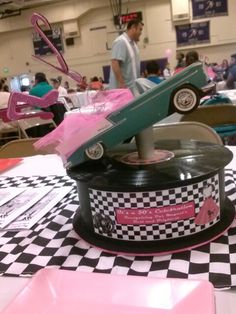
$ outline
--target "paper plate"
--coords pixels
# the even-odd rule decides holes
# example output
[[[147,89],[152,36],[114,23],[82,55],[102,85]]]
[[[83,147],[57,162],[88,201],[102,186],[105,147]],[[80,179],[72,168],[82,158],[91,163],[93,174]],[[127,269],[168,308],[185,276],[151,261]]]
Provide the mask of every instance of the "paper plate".
[[[72,271],[51,269],[43,269],[38,272],[15,299],[1,314],[14,314],[18,313],[31,314],[44,314],[48,313],[53,314],[88,314],[92,313],[101,314],[155,314],[197,314],[201,313],[208,314],[214,314],[215,310],[213,290],[212,284],[207,281],[176,279],[160,279],[151,277],[114,275],[93,273],[76,272]]]

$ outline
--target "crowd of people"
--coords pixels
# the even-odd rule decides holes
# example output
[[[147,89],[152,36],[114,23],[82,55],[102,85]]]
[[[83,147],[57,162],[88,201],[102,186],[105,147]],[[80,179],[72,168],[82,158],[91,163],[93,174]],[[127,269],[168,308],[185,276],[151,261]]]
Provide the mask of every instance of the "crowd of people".
[[[47,79],[46,74],[41,72],[37,72],[34,77],[34,79],[29,86],[22,85],[19,90],[23,93],[39,97],[43,96],[51,90],[54,89],[58,90],[60,96],[64,97],[71,93],[82,92],[89,90],[102,90],[106,88],[106,85],[102,77],[93,76],[88,83],[87,76],[83,76],[81,82],[77,84],[71,89],[70,85],[68,81],[62,81],[62,77],[60,76],[51,79]],[[10,94],[10,89],[7,83],[7,78],[0,78],[0,108],[6,108]]]
[[[236,81],[236,54],[231,55],[231,61],[224,59],[220,64],[212,62],[213,63],[208,63],[200,58],[198,52],[195,50],[188,51],[185,55],[183,52],[177,52],[176,57],[177,62],[175,68],[172,70],[168,59],[163,70],[161,69],[159,64],[154,60],[147,61],[145,72],[141,75],[140,70],[140,66],[139,51],[137,45],[143,30],[144,25],[141,20],[136,19],[128,22],[126,32],[121,35],[113,42],[111,54],[110,88],[129,87],[133,92],[135,79],[142,76],[158,84],[162,81],[176,74],[189,65],[198,61],[204,62],[209,78],[219,84],[219,89],[233,89]]]
[[[87,90],[103,90],[105,87],[104,80],[100,77],[95,76],[91,78],[89,83],[86,76],[83,76],[80,82],[76,84],[73,84],[76,86],[72,87],[71,87],[68,81],[64,81],[64,83],[62,82],[62,78],[63,77],[59,76],[55,78],[52,78],[48,81],[45,74],[39,72],[35,74],[34,84],[33,84],[32,88],[29,89],[29,94],[35,96],[42,97],[42,93],[44,94],[49,91],[53,89],[59,90],[58,91],[60,96],[64,97],[68,95],[69,94],[77,92],[83,92]]]
[[[67,97],[69,93],[83,92],[89,90],[96,90],[98,91],[106,89],[123,88],[129,88],[132,92],[134,89],[134,83],[136,79],[142,76],[156,84],[158,84],[181,71],[189,65],[200,60],[198,52],[194,50],[189,51],[185,54],[178,51],[176,55],[176,65],[172,70],[168,59],[163,69],[156,60],[150,60],[146,62],[146,69],[141,76],[140,69],[140,58],[138,46],[137,44],[143,31],[144,25],[141,20],[135,19],[128,22],[126,31],[114,40],[111,51],[111,60],[109,85],[106,85],[102,77],[95,76],[88,80],[86,76],[83,76],[80,82],[71,87],[68,81],[63,82],[61,76],[48,79],[44,73],[39,72],[35,74],[32,86],[22,86],[21,91],[38,97],[42,97],[52,89],[58,90],[60,96]],[[236,54],[232,54],[230,63],[225,59],[220,63],[205,64],[209,71],[209,77],[217,83],[221,83],[225,89],[233,89],[236,81]],[[6,107],[10,95],[6,77],[0,80],[0,108]]]
[[[168,62],[162,72],[158,64],[155,60],[148,61],[146,65],[146,70],[143,76],[158,84],[163,80],[167,79],[181,71],[187,66],[195,62],[202,62],[205,64],[205,68],[210,80],[216,82],[217,90],[226,89],[234,89],[236,81],[236,54],[231,54],[229,63],[227,59],[223,59],[221,63],[210,63],[200,59],[198,52],[195,50],[191,50],[185,54],[181,52],[177,52],[176,57],[177,62],[175,67],[172,71],[170,68],[170,64]]]
[[[139,51],[136,43],[139,41],[144,25],[141,20],[135,19],[128,22],[126,32],[121,35],[113,42],[111,56],[110,86],[110,88],[118,88],[129,87],[134,93],[134,81],[141,76],[140,71],[140,62]],[[164,69],[160,69],[159,65],[154,59],[147,62],[145,70],[143,74],[144,77],[157,84],[177,73],[187,66],[199,60],[198,53],[194,51],[189,51],[186,56],[182,53],[177,53],[177,64],[175,70],[171,72],[170,64],[168,59]]]
[[[143,76],[147,78],[149,80],[157,84],[158,84],[181,71],[187,66],[195,62],[199,61],[199,56],[197,52],[195,51],[190,51],[186,54],[186,58],[183,53],[177,53],[176,60],[177,58],[177,62],[176,66],[172,72],[170,66],[169,62],[166,63],[165,67],[162,72],[160,66],[157,61],[153,60],[148,61],[146,64],[146,68],[143,74]]]
[[[176,57],[177,62],[175,67],[172,71],[170,68],[170,64],[167,62],[165,68],[161,71],[160,67],[157,61],[151,60],[146,63],[146,69],[143,76],[155,83],[158,84],[162,81],[176,74],[181,71],[186,67],[195,62],[201,61],[199,55],[197,51],[191,50],[185,54],[181,52],[177,52]],[[232,54],[230,62],[224,58],[220,64],[214,63],[207,63],[203,61],[205,64],[205,68],[208,74],[210,80],[214,81],[219,88],[220,89],[234,89],[236,80],[236,54]]]
[[[200,60],[198,52],[194,50],[190,51],[185,54],[178,51],[176,55],[176,66],[172,70],[168,59],[165,66],[162,69],[156,60],[149,60],[146,64],[146,69],[141,76],[140,69],[140,59],[138,46],[137,44],[143,31],[144,25],[141,20],[135,19],[128,22],[126,31],[114,40],[111,51],[111,60],[109,85],[106,85],[102,77],[95,76],[88,80],[86,76],[83,76],[80,82],[71,87],[68,81],[62,82],[62,76],[55,77],[48,80],[45,74],[40,72],[35,74],[34,82],[32,86],[22,86],[20,91],[36,96],[41,97],[50,90],[54,89],[58,90],[60,96],[66,96],[71,93],[82,92],[89,90],[99,90],[119,88],[130,88],[133,92],[135,79],[142,76],[157,84],[181,71],[184,68],[192,63]],[[224,82],[225,88],[230,89],[234,88],[234,83],[236,80],[236,54],[231,56],[231,62],[225,59],[219,64],[215,63],[207,64],[208,68],[211,69],[211,79],[217,82]],[[0,107],[6,105],[9,95],[9,90],[5,78],[0,80]]]

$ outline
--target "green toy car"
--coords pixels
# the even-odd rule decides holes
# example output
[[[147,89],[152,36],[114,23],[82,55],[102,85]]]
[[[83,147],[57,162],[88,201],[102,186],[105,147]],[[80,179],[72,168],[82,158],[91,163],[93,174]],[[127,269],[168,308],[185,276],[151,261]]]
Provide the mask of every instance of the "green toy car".
[[[102,158],[106,149],[109,149],[123,142],[127,139],[139,133],[143,130],[158,122],[175,112],[183,114],[189,113],[197,108],[200,102],[200,98],[209,93],[213,90],[215,85],[212,83],[208,83],[208,78],[203,68],[202,63],[198,62],[189,66],[174,76],[162,82],[139,96],[122,107],[107,115],[102,115],[100,119],[92,125],[93,131],[89,127],[88,134],[94,134],[85,140],[82,145],[79,142],[77,148],[67,159],[66,168],[68,169],[84,162],[89,159],[96,160]],[[81,131],[85,134],[86,127],[88,127],[85,119],[85,124]],[[77,134],[79,140],[83,135]]]

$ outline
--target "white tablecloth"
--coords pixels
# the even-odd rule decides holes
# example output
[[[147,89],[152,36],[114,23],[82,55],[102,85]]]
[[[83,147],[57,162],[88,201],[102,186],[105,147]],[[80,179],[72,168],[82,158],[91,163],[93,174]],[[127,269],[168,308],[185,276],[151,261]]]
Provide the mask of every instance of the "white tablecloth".
[[[25,157],[21,163],[7,171],[3,173],[2,174],[2,175],[11,177],[18,176],[29,176],[40,175],[44,176],[49,175],[57,175],[61,176],[66,175],[66,171],[64,167],[60,157],[56,155],[37,155],[35,156],[29,157]]]
[[[79,108],[84,106],[90,103],[90,99],[92,95],[93,96],[98,92],[96,91],[90,90],[92,91],[79,92],[72,94],[68,94],[68,96],[67,97],[71,99],[72,103],[75,108]]]

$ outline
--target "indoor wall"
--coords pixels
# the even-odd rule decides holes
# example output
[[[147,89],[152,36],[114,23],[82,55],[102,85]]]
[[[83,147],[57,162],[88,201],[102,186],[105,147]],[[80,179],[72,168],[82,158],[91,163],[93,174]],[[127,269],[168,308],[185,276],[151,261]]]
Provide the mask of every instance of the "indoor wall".
[[[28,73],[32,75],[38,71],[46,72],[48,77],[52,77],[61,73],[39,62],[32,59],[33,50],[32,35],[32,27],[30,23],[30,18],[33,12],[39,12],[46,16],[51,24],[59,26],[63,28],[63,22],[71,20],[78,20],[79,36],[74,38],[74,45],[70,46],[66,46],[64,37],[64,57],[71,68],[78,71],[83,75],[90,77],[95,75],[102,76],[102,65],[109,65],[111,43],[118,34],[117,30],[114,26],[109,1],[71,1],[69,0],[64,2],[37,8],[37,10],[24,10],[20,16],[0,20],[0,36],[1,64],[0,71],[2,76],[12,76],[24,73]],[[123,13],[135,11],[142,11],[144,24],[144,30],[139,45],[142,60],[161,58],[168,56],[172,67],[176,64],[175,55],[178,48],[176,47],[175,26],[172,22],[170,0],[146,0],[144,1],[124,1]],[[229,8],[229,16],[215,17],[210,19],[210,23],[211,43],[206,45],[191,46],[180,49],[184,52],[193,49],[197,49],[202,57],[207,56],[211,62],[220,62],[225,58],[229,59],[230,55],[236,51],[236,36],[234,28],[236,13],[236,2],[233,0],[228,0]],[[45,60],[55,64],[55,58],[48,56],[44,56]],[[10,71],[6,74],[3,71],[4,67]]]

